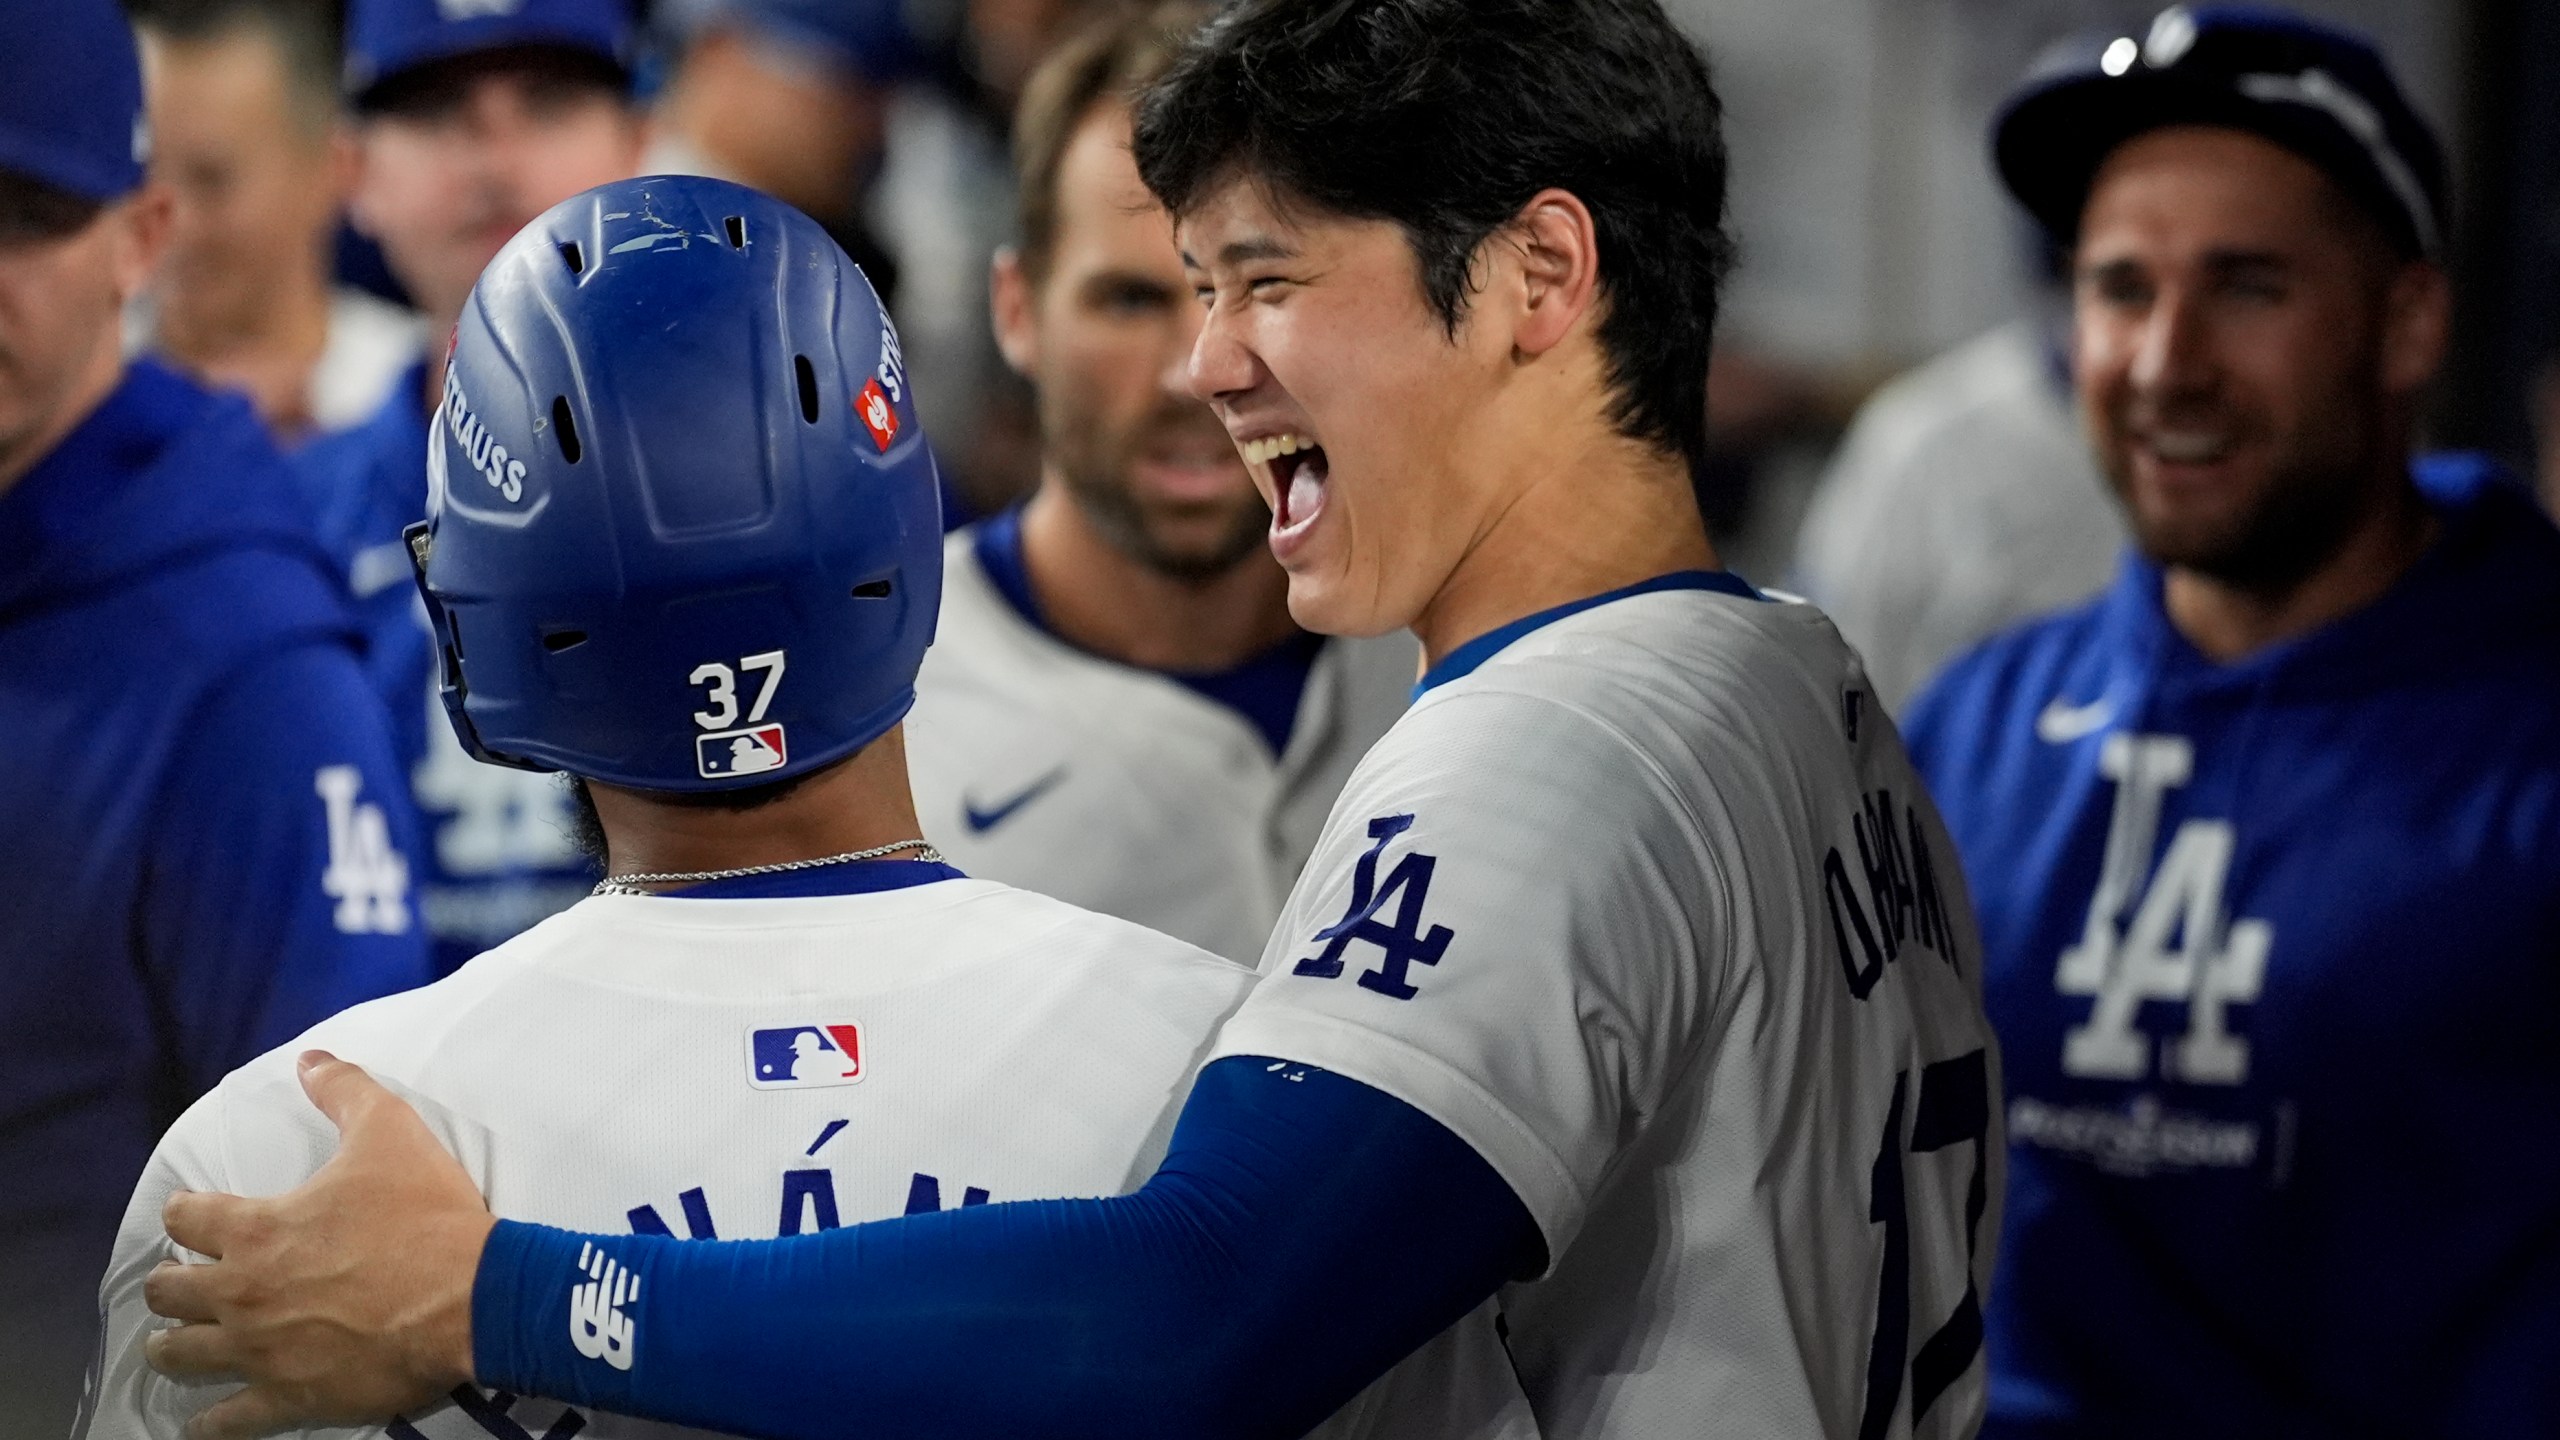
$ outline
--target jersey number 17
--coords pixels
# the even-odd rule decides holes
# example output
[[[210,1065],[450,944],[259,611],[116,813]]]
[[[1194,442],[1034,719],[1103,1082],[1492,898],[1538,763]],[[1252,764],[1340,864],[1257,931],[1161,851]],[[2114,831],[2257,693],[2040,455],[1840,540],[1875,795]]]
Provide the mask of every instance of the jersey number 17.
[[[1883,1138],[1872,1168],[1870,1218],[1884,1227],[1883,1261],[1859,1433],[1860,1440],[1879,1440],[1888,1433],[1901,1395],[1907,1367],[1911,1384],[1913,1429],[1944,1392],[1969,1369],[1982,1348],[1984,1329],[1979,1295],[1973,1276],[1980,1224],[1986,1209],[1990,1099],[1986,1050],[1980,1049],[1923,1067],[1907,1150],[1926,1154],[1970,1142],[1976,1150],[1966,1200],[1966,1289],[1953,1314],[1911,1352],[1911,1228],[1905,1187],[1903,1134],[1910,1072],[1897,1073]]]

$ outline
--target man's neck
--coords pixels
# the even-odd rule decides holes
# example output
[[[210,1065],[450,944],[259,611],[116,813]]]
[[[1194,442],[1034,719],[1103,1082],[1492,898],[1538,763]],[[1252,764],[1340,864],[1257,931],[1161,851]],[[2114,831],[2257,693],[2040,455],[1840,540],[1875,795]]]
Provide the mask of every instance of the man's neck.
[[[1542,611],[1674,572],[1718,568],[1720,563],[1699,516],[1687,471],[1680,459],[1604,430],[1526,461],[1536,466],[1411,626],[1423,646],[1425,666],[1436,665],[1457,647],[1505,625]]]
[[[1045,478],[1024,512],[1021,528],[1024,566],[1043,619],[1059,637],[1087,651],[1138,668],[1200,675],[1231,669],[1299,633],[1288,615],[1286,575],[1259,546],[1220,574],[1201,580],[1178,579],[1145,565],[1103,536],[1054,473]]]
[[[746,811],[670,804],[631,790],[590,782],[588,788],[607,841],[609,874],[702,873],[842,855],[919,837],[920,831],[909,786],[902,729],[893,729],[851,759],[811,779],[777,801]]]
[[[2320,628],[2370,605],[2395,585],[2437,537],[2442,525],[2408,477],[2405,466],[2396,464],[2388,477],[2378,477],[2365,513],[2334,553],[2302,580],[2281,588],[2263,589],[2231,584],[2185,568],[2170,567],[2164,576],[2163,603],[2172,624],[2201,654],[2218,663],[2231,663]]]
[[[310,380],[327,347],[331,299],[325,274],[299,272],[281,279],[248,313],[218,318],[191,313],[182,305],[163,305],[155,318],[154,346],[180,366],[219,387],[244,389],[271,423],[289,427],[308,422]]]

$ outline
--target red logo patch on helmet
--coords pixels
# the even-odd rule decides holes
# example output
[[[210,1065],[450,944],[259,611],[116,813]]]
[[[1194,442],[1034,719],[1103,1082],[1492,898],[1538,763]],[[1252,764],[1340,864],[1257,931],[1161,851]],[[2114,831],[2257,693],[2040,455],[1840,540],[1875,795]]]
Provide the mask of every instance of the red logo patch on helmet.
[[[879,451],[886,452],[895,440],[899,430],[899,420],[884,389],[876,377],[868,380],[863,388],[854,398],[854,408],[863,425],[870,433]]]

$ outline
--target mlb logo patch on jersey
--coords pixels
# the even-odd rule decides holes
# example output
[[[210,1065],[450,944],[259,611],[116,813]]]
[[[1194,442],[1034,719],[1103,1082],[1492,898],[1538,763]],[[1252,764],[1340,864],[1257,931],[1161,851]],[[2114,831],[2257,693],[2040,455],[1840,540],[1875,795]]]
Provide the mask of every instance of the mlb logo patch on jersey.
[[[778,723],[700,736],[697,741],[698,771],[706,779],[749,775],[781,769],[787,762],[787,748],[784,727]]]
[[[879,380],[875,377],[868,380],[855,399],[856,412],[880,451],[887,452],[899,432],[899,423],[894,409]]]
[[[844,1023],[759,1028],[748,1030],[749,1084],[756,1089],[793,1089],[848,1085],[864,1079],[863,1052],[859,1025]]]

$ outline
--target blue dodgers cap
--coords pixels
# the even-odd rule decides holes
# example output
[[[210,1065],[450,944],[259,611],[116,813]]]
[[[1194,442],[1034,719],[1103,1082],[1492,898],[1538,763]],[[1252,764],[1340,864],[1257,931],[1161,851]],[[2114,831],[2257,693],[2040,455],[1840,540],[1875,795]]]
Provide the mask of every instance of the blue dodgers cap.
[[[528,47],[550,48],[591,55],[629,75],[634,28],[629,0],[352,0],[348,11],[343,88],[360,108],[385,82],[428,64],[487,52]]]
[[[133,34],[115,0],[0,0],[0,151],[0,168],[99,202],[117,199],[142,184],[148,147],[139,63]]]
[[[2380,221],[2404,256],[2440,256],[2447,224],[2446,163],[2437,136],[2406,100],[2374,45],[2355,33],[2269,7],[2175,6],[2158,14],[2144,35],[2091,36],[2051,51],[2003,106],[1994,126],[1995,161],[2007,187],[2061,245],[2074,242],[2091,183],[2109,153],[2141,133],[2173,125],[2205,125],[2246,130],[2305,157]]]

